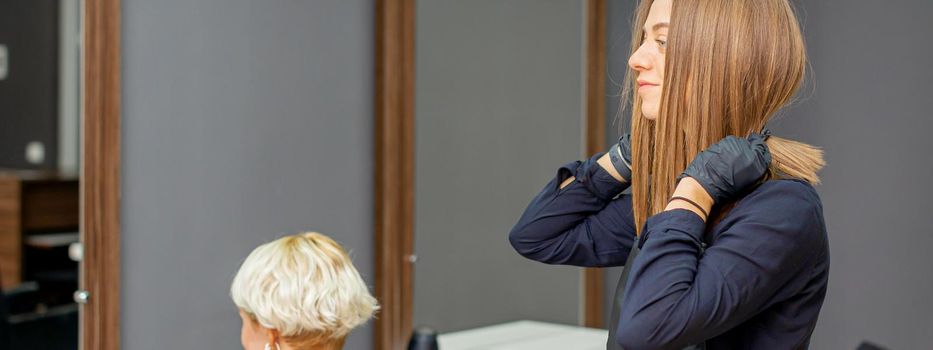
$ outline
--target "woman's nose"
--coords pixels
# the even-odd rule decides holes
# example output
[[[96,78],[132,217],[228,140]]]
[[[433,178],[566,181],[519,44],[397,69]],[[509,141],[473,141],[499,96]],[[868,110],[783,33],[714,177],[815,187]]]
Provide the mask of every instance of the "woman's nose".
[[[652,69],[651,68],[650,61],[647,56],[644,52],[642,46],[633,53],[628,62],[629,66],[634,70],[640,72]]]

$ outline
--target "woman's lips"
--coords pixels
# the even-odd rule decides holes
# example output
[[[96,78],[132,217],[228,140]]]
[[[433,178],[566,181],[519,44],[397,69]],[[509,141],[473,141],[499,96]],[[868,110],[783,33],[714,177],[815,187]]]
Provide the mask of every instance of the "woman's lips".
[[[643,83],[639,83],[639,87],[638,90],[641,91],[654,87],[658,86],[657,84]]]
[[[644,88],[649,88],[654,86],[658,86],[658,84],[652,83],[645,80],[637,80],[637,82],[639,89],[640,90]]]

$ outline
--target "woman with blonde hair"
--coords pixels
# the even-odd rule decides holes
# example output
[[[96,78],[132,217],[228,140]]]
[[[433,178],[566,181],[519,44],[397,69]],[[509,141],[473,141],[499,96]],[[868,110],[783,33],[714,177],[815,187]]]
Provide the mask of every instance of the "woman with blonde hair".
[[[257,247],[245,260],[234,278],[231,288],[232,299],[239,309],[242,321],[241,340],[244,350],[341,350],[349,332],[372,317],[378,306],[348,255],[340,245],[328,237],[318,233],[311,232],[287,236]]]
[[[546,263],[596,267],[624,265],[611,316],[609,349],[806,349],[826,293],[829,267],[829,252],[820,199],[813,187],[820,182],[817,173],[824,164],[819,148],[771,135],[763,126],[791,101],[804,77],[807,56],[797,18],[788,0],[641,0],[636,14],[627,81],[632,91],[632,131],[606,152],[561,167],[556,177],[536,196],[510,234],[510,243],[523,256]]]

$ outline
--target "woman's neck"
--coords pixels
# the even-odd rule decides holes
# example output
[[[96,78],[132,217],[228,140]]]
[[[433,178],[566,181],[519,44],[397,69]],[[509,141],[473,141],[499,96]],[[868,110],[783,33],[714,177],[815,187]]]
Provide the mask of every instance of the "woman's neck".
[[[346,339],[342,339],[324,344],[317,344],[305,346],[300,345],[294,346],[288,344],[284,342],[279,342],[279,349],[282,350],[342,350]]]

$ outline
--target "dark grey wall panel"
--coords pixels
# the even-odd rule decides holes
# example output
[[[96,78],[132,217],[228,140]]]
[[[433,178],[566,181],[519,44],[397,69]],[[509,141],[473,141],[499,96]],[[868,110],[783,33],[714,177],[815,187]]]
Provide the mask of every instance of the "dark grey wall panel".
[[[373,5],[371,1],[328,1],[170,0],[158,1],[124,0],[123,5],[123,91],[122,296],[122,345],[127,349],[239,349],[240,322],[227,290],[238,265],[255,246],[287,233],[314,229],[332,236],[347,247],[366,281],[373,282],[372,211],[372,177]],[[370,325],[351,334],[347,349],[371,348]]]
[[[0,58],[4,73],[0,75],[0,168],[56,170],[58,163],[58,140],[59,34],[59,2],[52,0],[17,0],[0,2],[0,50],[4,56]],[[27,157],[27,148],[43,151],[38,153],[32,152],[35,158]]]
[[[416,85],[416,198],[415,248],[419,258],[415,266],[415,323],[433,326],[444,332],[524,319],[577,324],[580,302],[580,269],[573,267],[549,266],[524,259],[513,250],[507,240],[508,232],[534,196],[556,173],[558,166],[581,157],[582,141],[583,3],[575,1],[417,0]]]
[[[928,199],[933,196],[929,181],[933,174],[930,152],[933,148],[933,141],[928,132],[933,126],[930,88],[933,84],[933,45],[929,39],[933,29],[933,2],[901,0],[883,2],[861,0],[857,1],[801,1],[808,48],[812,64],[814,85],[805,92],[799,106],[773,125],[776,134],[790,136],[825,147],[828,165],[822,173],[824,184],[817,188],[823,200],[831,250],[830,287],[811,346],[815,349],[853,349],[864,338],[894,349],[930,348],[929,334],[933,334],[933,274],[933,255],[928,250],[933,244],[931,206]]]
[[[628,58],[630,50],[631,24],[637,1],[628,0],[624,1],[612,0],[606,2],[606,13],[607,17],[606,38],[607,71],[606,86],[606,137],[607,147],[615,143],[623,132],[631,132],[631,112],[627,109],[623,110],[619,109],[627,106],[621,105],[622,85],[624,81]],[[622,267],[605,268],[604,296],[605,300],[604,325],[610,325],[612,300],[615,294],[615,289],[622,272]]]

